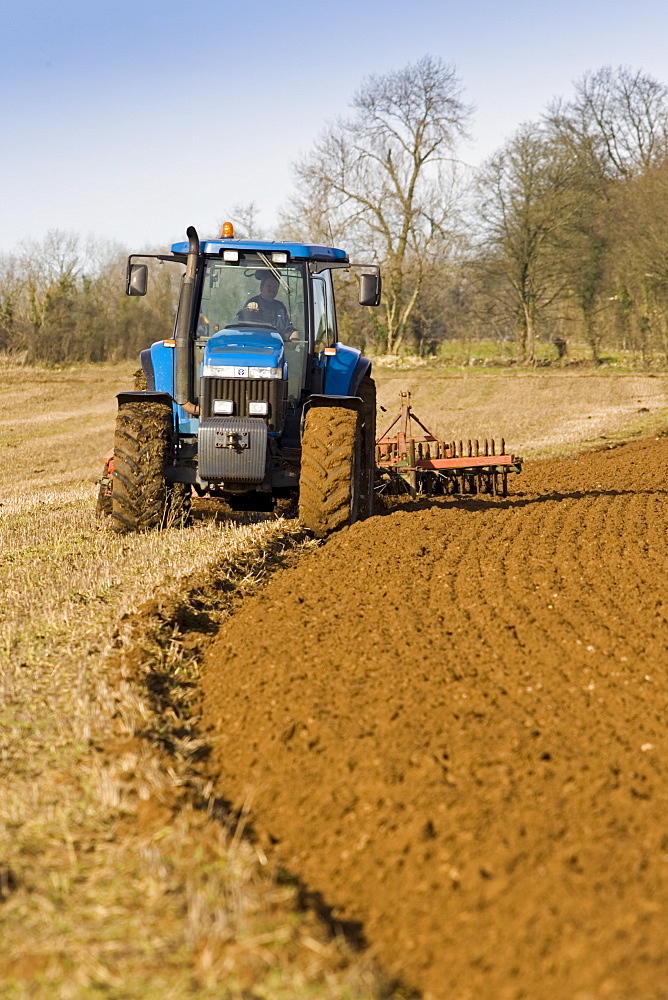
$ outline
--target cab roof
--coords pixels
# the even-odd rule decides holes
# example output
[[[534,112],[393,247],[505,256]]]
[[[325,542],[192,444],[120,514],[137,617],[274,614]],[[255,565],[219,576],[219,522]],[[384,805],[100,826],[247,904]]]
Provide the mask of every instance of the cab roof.
[[[222,249],[234,249],[242,251],[258,251],[266,253],[279,252],[287,252],[291,259],[340,262],[347,263],[348,259],[346,252],[340,249],[316,245],[286,242],[279,242],[233,239],[208,239],[200,240],[199,246],[200,252],[204,254],[220,255]],[[171,246],[172,253],[181,255],[188,252],[189,245],[187,241],[175,243]]]

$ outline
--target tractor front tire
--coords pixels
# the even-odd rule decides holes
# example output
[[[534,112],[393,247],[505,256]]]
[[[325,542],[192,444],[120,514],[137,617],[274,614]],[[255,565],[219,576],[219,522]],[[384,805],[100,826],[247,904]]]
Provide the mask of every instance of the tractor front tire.
[[[362,476],[362,443],[361,422],[357,411],[340,407],[316,406],[309,410],[306,416],[303,434],[299,494],[299,517],[303,525],[320,538],[357,520]]]
[[[173,428],[171,407],[161,403],[133,401],[121,405],[117,415],[114,448],[114,465],[112,497],[112,527],[120,533],[148,530],[165,526],[168,509],[169,491],[164,474]]]

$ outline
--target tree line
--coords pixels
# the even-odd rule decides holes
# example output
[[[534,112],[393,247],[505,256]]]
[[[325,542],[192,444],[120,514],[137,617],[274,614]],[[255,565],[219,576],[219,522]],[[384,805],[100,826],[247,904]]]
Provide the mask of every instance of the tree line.
[[[645,361],[668,352],[668,88],[645,72],[609,66],[584,74],[569,96],[552,101],[538,121],[525,122],[478,170],[464,166],[457,153],[473,118],[456,71],[438,58],[427,56],[401,70],[367,78],[353,98],[350,116],[328,124],[309,152],[295,167],[294,190],[271,237],[331,243],[345,247],[352,257],[381,264],[384,282],[383,301],[378,310],[357,309],[355,281],[339,279],[337,293],[341,339],[379,353],[434,353],[443,341],[493,339],[506,343],[520,362],[535,363],[542,343],[553,344],[555,356],[566,356],[572,343],[585,343],[595,363],[609,350],[626,349]],[[0,352],[46,362],[114,360],[132,356],[171,329],[178,284],[175,268],[155,266],[148,298],[128,300],[124,293],[125,250],[115,245],[85,242],[73,234],[52,231],[42,243],[26,243],[17,254],[0,256]],[[256,205],[234,209],[238,235],[259,236]]]
[[[144,299],[128,299],[125,294],[125,272],[127,251],[117,245],[83,239],[77,234],[53,230],[41,241],[26,241],[16,253],[0,256],[0,354],[23,361],[48,363],[113,361],[137,356],[142,349],[172,329],[177,289],[172,267],[154,268],[151,293]]]

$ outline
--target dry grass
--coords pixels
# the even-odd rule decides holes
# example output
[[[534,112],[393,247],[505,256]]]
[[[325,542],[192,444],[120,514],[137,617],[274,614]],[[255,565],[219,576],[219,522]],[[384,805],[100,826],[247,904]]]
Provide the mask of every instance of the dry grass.
[[[446,440],[466,440],[470,438],[503,437],[512,451],[526,458],[546,457],[599,448],[664,428],[668,423],[668,375],[622,375],[607,373],[530,372],[495,374],[482,371],[443,374],[436,370],[395,372],[381,367],[373,368],[379,388],[379,403],[386,408],[386,413],[379,413],[379,430],[384,431],[398,411],[400,389],[411,389],[414,411],[433,433]]]
[[[313,914],[299,910],[299,887],[276,880],[276,873],[196,779],[192,764],[198,748],[187,697],[193,678],[193,649],[182,641],[177,623],[204,586],[233,593],[254,587],[283,550],[302,544],[301,534],[286,522],[248,516],[145,536],[116,537],[94,516],[95,480],[111,438],[115,391],[127,386],[132,365],[56,370],[21,369],[0,371],[0,430],[7,448],[0,501],[0,763],[0,994],[13,998],[179,998],[183,997],[370,998],[388,994],[366,959],[353,955],[345,941],[331,938]],[[152,696],[146,681],[162,674],[171,676],[172,702]],[[210,624],[230,610],[218,594]],[[26,421],[20,418],[25,397],[32,400]],[[153,612],[136,612],[151,599]]]

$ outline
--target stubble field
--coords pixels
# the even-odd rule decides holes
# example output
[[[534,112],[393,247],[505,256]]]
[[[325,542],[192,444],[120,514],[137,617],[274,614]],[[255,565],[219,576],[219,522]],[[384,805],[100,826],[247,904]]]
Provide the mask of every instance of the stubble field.
[[[668,440],[655,435],[668,423],[665,377],[535,375],[446,378],[380,372],[380,399],[390,423],[397,388],[412,387],[417,413],[445,437],[504,435],[514,451],[530,455],[587,454],[530,461],[508,499],[462,498],[402,503],[320,545],[307,541],[294,524],[262,518],[255,525],[200,519],[191,530],[127,539],[113,538],[91,513],[98,458],[109,446],[116,391],[128,384],[131,367],[63,372],[11,371],[3,374],[2,577],[3,609],[0,878],[0,979],[11,997],[361,997],[386,996],[544,998],[656,1000],[668,995],[665,938],[667,891],[665,714]],[[19,419],[27,382],[41,385],[27,423]]]

